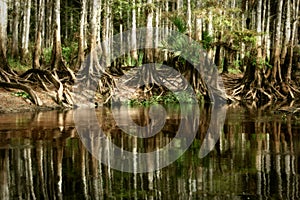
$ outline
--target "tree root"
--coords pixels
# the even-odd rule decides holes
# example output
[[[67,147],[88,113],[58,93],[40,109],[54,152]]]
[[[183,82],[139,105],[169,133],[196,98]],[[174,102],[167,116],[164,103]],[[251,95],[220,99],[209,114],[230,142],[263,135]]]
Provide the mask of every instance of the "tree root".
[[[12,83],[4,82],[0,81],[0,87],[7,88],[17,89],[21,89],[22,90],[30,95],[30,99],[34,104],[39,106],[43,105],[42,101],[39,98],[35,92],[29,87],[23,84],[17,83]]]

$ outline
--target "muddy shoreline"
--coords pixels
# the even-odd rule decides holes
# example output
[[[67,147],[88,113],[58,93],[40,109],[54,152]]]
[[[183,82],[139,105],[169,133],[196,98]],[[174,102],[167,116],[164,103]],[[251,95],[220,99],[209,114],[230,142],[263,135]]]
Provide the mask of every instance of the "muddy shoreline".
[[[41,106],[34,105],[29,99],[23,98],[25,97],[14,95],[19,91],[17,90],[8,90],[1,88],[0,89],[0,100],[1,98],[0,105],[0,114],[11,113],[33,112],[37,111],[41,111],[56,110],[63,109],[63,107],[59,105],[48,95],[44,92],[37,92],[39,96],[43,103],[43,105]]]

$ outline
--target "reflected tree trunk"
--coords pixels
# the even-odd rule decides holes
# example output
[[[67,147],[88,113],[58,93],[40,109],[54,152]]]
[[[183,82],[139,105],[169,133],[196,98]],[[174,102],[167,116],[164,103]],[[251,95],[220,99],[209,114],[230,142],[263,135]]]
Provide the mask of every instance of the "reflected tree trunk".
[[[9,183],[9,167],[10,169],[9,162],[9,154],[8,150],[2,150],[4,149],[0,150],[0,195],[1,199],[8,199],[10,198],[9,191],[10,184]]]

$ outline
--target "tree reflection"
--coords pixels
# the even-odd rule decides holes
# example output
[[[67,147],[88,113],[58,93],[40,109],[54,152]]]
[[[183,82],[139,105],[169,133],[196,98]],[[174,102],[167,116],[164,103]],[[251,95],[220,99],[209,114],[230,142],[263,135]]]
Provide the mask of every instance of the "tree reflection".
[[[201,108],[199,123],[199,132],[190,148],[173,164],[160,170],[150,173],[127,173],[113,170],[102,164],[87,151],[78,137],[70,116],[71,112],[57,112],[46,115],[52,120],[46,123],[43,113],[28,117],[36,122],[26,122],[17,128],[4,128],[0,126],[0,199],[105,199],[109,198],[122,199],[206,199],[237,198],[268,198],[299,199],[299,156],[300,142],[299,129],[293,115],[284,115],[257,109],[256,111],[231,107],[227,108],[227,117],[223,129],[216,129],[220,135],[220,139],[215,148],[203,160],[198,157],[200,148],[209,126],[211,118],[211,107],[206,106]],[[109,109],[103,108],[97,111],[98,120],[103,120],[102,127],[105,133],[119,147],[137,152],[150,151],[165,145],[171,141],[178,126],[179,114],[175,108],[168,117],[165,126],[156,136],[149,138],[145,141],[122,133],[115,124]],[[94,147],[99,149],[100,156],[106,156],[107,145],[92,137]],[[132,118],[142,124],[150,123],[147,116],[137,119],[133,113]],[[138,159],[133,159],[133,166],[137,165]],[[139,116],[145,112],[138,111]]]

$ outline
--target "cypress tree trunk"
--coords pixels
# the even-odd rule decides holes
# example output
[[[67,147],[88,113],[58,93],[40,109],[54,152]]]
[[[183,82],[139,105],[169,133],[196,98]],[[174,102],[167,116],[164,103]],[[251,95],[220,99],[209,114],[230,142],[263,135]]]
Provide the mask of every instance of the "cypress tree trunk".
[[[56,70],[60,70],[63,65],[64,65],[62,56],[61,39],[61,32],[60,13],[60,0],[55,0],[53,9],[54,13],[53,30],[53,43],[52,52],[51,65],[51,69]]]
[[[146,45],[145,49],[145,53],[144,58],[145,58],[144,63],[152,63],[154,58],[153,57],[153,44],[152,46],[153,40],[153,31],[152,27],[153,17],[153,1],[151,0],[147,0],[147,4],[145,8],[146,16],[147,21],[146,22],[147,29],[145,41],[145,45]]]
[[[35,43],[34,49],[33,52],[33,63],[32,65],[33,69],[41,68],[40,67],[40,62],[42,39],[42,25],[44,22],[44,0],[40,0],[39,4],[40,2],[38,13],[38,18],[39,20],[36,28]]]
[[[281,33],[282,15],[283,4],[283,0],[279,0],[277,5],[277,9],[276,13],[277,15],[275,27],[274,48],[273,46],[274,49],[272,53],[272,66],[273,64],[271,79],[271,84],[274,84],[277,80],[281,82],[282,82],[281,71],[280,52],[281,54],[281,38],[282,34]]]
[[[80,67],[82,63],[84,60],[84,55],[85,39],[84,34],[85,24],[86,8],[87,4],[87,0],[82,0],[81,3],[81,10],[80,21],[79,30],[78,47],[78,54],[77,67]]]
[[[13,10],[14,8],[13,15],[13,22],[12,43],[11,56],[14,58],[18,59],[19,55],[19,18],[20,14],[19,7],[20,9],[20,4],[19,0],[14,0],[13,5]]]
[[[29,58],[29,48],[28,50],[29,45],[29,41],[30,25],[31,6],[31,0],[25,0],[24,3],[24,11],[23,28],[22,33],[21,56],[21,61],[25,63],[27,63],[27,59]]]
[[[293,60],[294,50],[296,43],[297,39],[299,42],[299,35],[297,35],[297,33],[299,34],[297,28],[299,25],[299,8],[300,0],[294,0],[292,4],[293,12],[291,13],[293,18],[291,19],[293,20],[291,34],[291,40],[289,41],[288,56],[287,67],[287,71],[285,79],[285,81],[290,84],[292,71]]]
[[[0,20],[0,69],[9,70],[10,70],[7,60],[7,48],[6,50],[7,44],[7,25],[8,21],[7,16],[7,3],[5,0],[1,0],[0,3],[0,11],[1,15]]]
[[[137,50],[136,47],[137,49],[136,32],[137,25],[136,18],[136,0],[132,0],[133,7],[132,12],[132,26],[131,41],[133,49],[131,51],[131,57],[133,60],[135,64],[137,64],[138,58]]]

